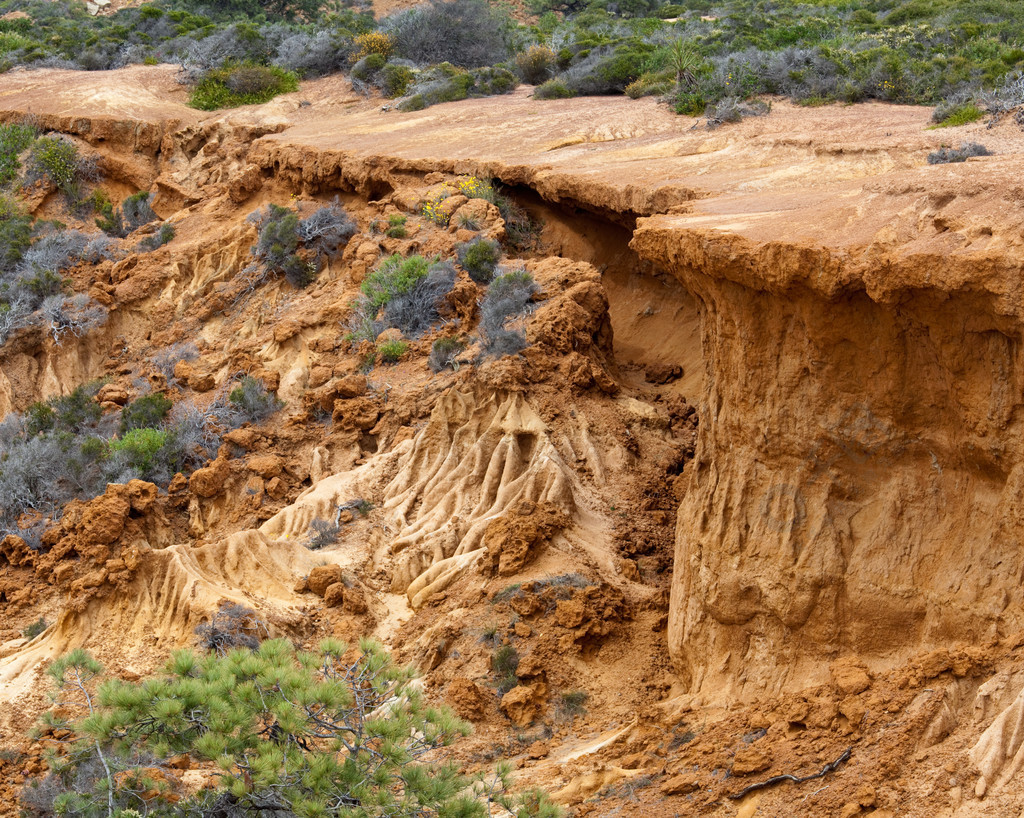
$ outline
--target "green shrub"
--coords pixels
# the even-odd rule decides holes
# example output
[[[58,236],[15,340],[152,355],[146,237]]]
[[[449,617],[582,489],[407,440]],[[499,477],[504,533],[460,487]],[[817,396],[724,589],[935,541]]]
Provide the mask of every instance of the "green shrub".
[[[229,402],[242,419],[251,422],[259,422],[279,410],[285,403],[267,390],[262,380],[245,375],[239,385],[229,393]]]
[[[36,130],[31,126],[14,123],[7,123],[0,126],[0,186],[4,186],[16,179],[20,168],[20,154],[28,148],[36,137]]]
[[[556,79],[552,79],[545,82],[534,91],[533,98],[544,100],[570,98],[575,96],[575,92],[566,86],[564,82]]]
[[[517,54],[515,58],[515,64],[524,82],[533,85],[539,85],[549,78],[557,63],[557,57],[551,49],[542,45],[533,45],[527,51]]]
[[[399,328],[406,337],[417,338],[432,327],[440,317],[444,299],[454,286],[456,272],[453,264],[436,260],[428,264],[420,257],[401,260],[401,256],[394,256],[382,264],[356,304],[349,325],[353,331],[348,335],[349,340],[363,339],[374,340],[385,326]]]
[[[407,217],[400,214],[393,214],[388,217],[388,227],[384,233],[387,237],[400,239],[406,237],[407,233],[406,229]]]
[[[977,105],[972,102],[959,105],[950,110],[946,111],[942,117],[936,120],[938,127],[956,127],[974,122],[982,118],[985,114]],[[942,110],[941,106],[935,110],[937,115]]]
[[[162,461],[165,455],[164,449],[168,442],[168,431],[154,428],[133,428],[118,438],[111,441],[110,446],[111,452],[122,456],[126,465],[144,476],[150,475],[165,465]]]
[[[372,81],[387,63],[387,58],[384,54],[373,52],[360,59],[353,67],[351,73],[351,77],[363,81]]]
[[[497,242],[483,237],[478,237],[456,246],[456,253],[460,264],[474,282],[485,284],[489,283],[494,278],[494,273],[501,256],[500,246]]]
[[[24,419],[27,437],[33,437],[56,430],[68,433],[76,433],[85,427],[94,423],[101,417],[102,408],[95,402],[94,397],[99,387],[98,382],[88,385],[80,386],[67,395],[52,398],[31,404],[26,411]]]
[[[102,414],[102,409],[94,399],[102,382],[97,381],[86,385],[80,386],[67,395],[49,399],[47,403],[54,411],[54,427],[71,432],[78,432],[84,427],[96,422]]]
[[[388,63],[383,69],[380,76],[381,89],[384,95],[389,98],[396,98],[405,95],[415,76],[414,72],[407,66]]]
[[[206,73],[190,94],[189,106],[208,111],[245,105],[265,103],[281,94],[298,90],[298,78],[294,73],[275,66],[263,66],[244,64],[212,70]]]
[[[76,203],[81,199],[80,160],[78,149],[72,142],[60,136],[44,136],[36,140],[31,149],[29,160],[30,174],[36,178],[46,178],[52,183],[71,201]]]
[[[32,243],[32,219],[20,202],[10,195],[0,193],[0,272],[11,269],[21,260],[22,256]]]
[[[499,66],[477,68],[469,70],[458,68],[448,63],[442,63],[422,71],[416,76],[415,81],[407,90],[408,96],[396,106],[403,111],[415,111],[440,103],[462,100],[467,98],[509,93],[517,86],[518,82],[514,74],[506,68]]]
[[[379,53],[370,53],[362,58],[352,67],[351,76],[356,83],[355,88],[359,88],[358,83],[364,83],[378,88],[385,97],[394,98],[404,96],[417,74],[409,65],[388,61],[386,55]]]
[[[173,404],[163,393],[157,392],[139,398],[127,405],[121,413],[120,432],[124,434],[132,429],[158,426],[165,419]]]
[[[674,108],[676,113],[682,115],[696,117],[702,116],[708,104],[707,100],[702,94],[695,92],[681,92],[676,95],[674,103]]]
[[[26,409],[25,416],[26,432],[29,437],[33,437],[39,434],[51,431],[56,423],[56,413],[50,403],[40,402],[35,402]]]
[[[394,297],[408,292],[422,279],[427,275],[431,263],[421,255],[414,255],[404,258],[399,254],[394,254],[382,262],[376,270],[370,273],[361,285],[361,291],[368,301],[367,313],[373,316]]]
[[[400,340],[395,339],[385,341],[379,344],[377,348],[379,354],[380,360],[386,363],[396,363],[408,350],[410,345]]]
[[[305,287],[315,279],[321,267],[322,257],[336,256],[356,231],[356,225],[335,199],[334,203],[319,208],[306,219],[300,220],[295,212],[285,207],[270,203],[266,209],[253,212],[247,219],[258,228],[258,240],[251,250],[264,276],[283,274],[290,283],[297,287]],[[300,245],[306,251],[300,253]]]
[[[54,662],[47,671],[56,688],[53,708],[44,719],[48,735],[60,735],[62,752],[50,757],[50,775],[23,788],[24,806],[50,793],[50,810],[69,815],[122,815],[142,802],[152,815],[260,815],[269,812],[298,816],[419,815],[479,818],[489,815],[492,798],[519,818],[556,818],[560,812],[540,793],[513,797],[504,767],[482,785],[488,796],[479,795],[448,760],[430,760],[429,753],[470,733],[470,727],[444,707],[426,706],[411,669],[397,668],[379,643],[362,640],[356,659],[345,661],[346,646],[334,640],[323,641],[313,652],[299,652],[287,639],[265,640],[254,649],[229,650],[223,655],[176,651],[158,676],[131,683],[113,679],[98,682],[103,667],[81,648]],[[146,773],[153,759],[185,754],[198,766],[214,765],[213,787],[186,791],[174,786],[155,786]]]

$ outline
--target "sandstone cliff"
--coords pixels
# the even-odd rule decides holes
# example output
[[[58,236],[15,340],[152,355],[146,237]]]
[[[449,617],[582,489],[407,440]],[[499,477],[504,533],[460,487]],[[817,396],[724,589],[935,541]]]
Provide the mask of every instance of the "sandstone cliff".
[[[424,667],[437,690],[483,725],[488,740],[554,712],[556,691],[591,690],[586,734],[569,725],[508,750],[582,814],[608,815],[597,792],[628,814],[736,814],[726,797],[763,776],[816,771],[852,746],[828,790],[801,784],[802,814],[1004,815],[1016,808],[1022,666],[1020,395],[1024,225],[1017,126],[965,127],[997,154],[950,167],[925,164],[946,133],[926,131],[927,110],[876,105],[808,110],[777,104],[771,116],[710,132],[641,100],[538,102],[521,93],[400,115],[353,96],[342,79],[322,80],[264,106],[211,116],[188,110],[165,67],[113,71],[102,78],[53,71],[13,76],[0,92],[0,116],[33,115],[97,153],[111,193],[153,189],[157,214],[178,224],[179,240],[153,258],[75,273],[112,310],[106,328],[72,346],[24,336],[0,352],[0,407],[6,412],[106,373],[129,381],[133,363],[186,336],[201,340],[201,356],[178,380],[198,394],[222,387],[239,368],[263,375],[290,405],[287,422],[241,436],[191,483],[141,515],[98,552],[71,523],[55,540],[82,565],[61,575],[9,541],[0,567],[39,582],[38,596],[5,597],[21,617],[50,605],[58,625],[39,640],[0,647],[0,695],[32,712],[41,706],[34,676],[43,660],[84,641],[128,673],[145,672],[224,600],[252,604],[278,633],[377,633]],[[542,286],[523,355],[437,376],[425,368],[426,340],[375,384],[352,387],[358,355],[340,344],[338,328],[357,283],[385,252],[449,253],[461,235],[422,224],[404,241],[374,238],[365,225],[389,212],[415,215],[424,195],[456,173],[497,178],[545,227],[523,262]],[[237,298],[253,235],[244,215],[268,202],[317,202],[340,193],[362,233],[312,288],[296,296],[278,281],[253,302]],[[372,497],[378,509],[349,528],[325,567],[302,541],[312,522],[355,497]],[[495,618],[524,655],[516,688],[494,701],[479,633]],[[793,793],[785,787],[748,796],[742,814],[778,815]],[[465,281],[459,316],[471,327],[476,293]],[[61,597],[76,587],[94,589],[72,607]]]

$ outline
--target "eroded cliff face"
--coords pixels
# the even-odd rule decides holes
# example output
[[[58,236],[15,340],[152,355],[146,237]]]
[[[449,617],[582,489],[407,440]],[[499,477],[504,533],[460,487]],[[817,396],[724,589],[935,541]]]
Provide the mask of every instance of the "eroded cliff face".
[[[39,556],[12,537],[0,551],[0,595],[17,629],[44,610],[57,624],[38,640],[0,643],[0,696],[21,705],[1,726],[21,730],[44,704],[38,676],[47,659],[83,642],[124,675],[150,672],[225,600],[252,605],[275,632],[300,640],[374,633],[427,672],[428,688],[478,725],[469,764],[498,747],[580,813],[637,815],[735,814],[729,796],[760,777],[816,771],[852,747],[828,788],[800,790],[799,814],[1003,815],[1021,806],[1016,774],[1024,683],[1021,424],[1024,245],[1019,133],[1009,123],[979,136],[998,154],[955,167],[929,167],[924,159],[944,135],[923,130],[929,112],[896,106],[774,110],[770,117],[710,132],[643,101],[532,101],[525,92],[399,115],[355,96],[341,78],[324,79],[266,105],[211,116],[187,110],[169,69],[159,66],[103,74],[104,94],[86,93],[97,77],[53,71],[12,78],[0,94],[5,117],[28,110],[96,154],[113,197],[151,188],[157,213],[178,225],[176,241],[156,253],[74,271],[74,285],[110,309],[107,324],[74,344],[24,332],[0,353],[0,415],[105,374],[126,401],[142,378],[178,399],[207,400],[240,370],[263,377],[289,405],[281,420],[237,433],[214,460],[164,493],[130,483],[68,513]],[[432,373],[425,364],[432,336],[412,340],[408,358],[368,379],[358,372],[362,350],[338,338],[361,280],[386,253],[451,254],[473,232],[431,224],[417,215],[426,195],[457,173],[497,177],[543,225],[536,249],[518,259],[540,284],[522,356],[482,363],[468,354],[458,372]],[[270,281],[252,298],[242,279],[255,233],[245,215],[269,203],[317,206],[337,196],[360,225],[356,237],[304,292]],[[307,549],[310,525],[359,496],[377,505],[322,553]],[[488,638],[523,652],[516,695],[507,702],[491,690]],[[472,343],[480,290],[463,274],[448,306]],[[149,364],[163,347],[195,341],[198,357],[172,379]],[[793,808],[791,790],[747,796],[743,815],[776,815]],[[587,716],[566,721],[557,696],[572,689],[590,692]],[[386,238],[370,225],[395,213],[408,217],[408,237]],[[90,514],[121,525],[100,543],[79,524]],[[481,231],[504,237],[504,220],[480,204]],[[42,196],[39,215],[58,207]]]
[[[877,230],[876,215],[848,225],[853,241],[840,235],[831,247],[763,240],[771,228],[761,223],[753,236],[692,226],[693,216],[658,217],[643,221],[632,244],[643,257],[666,265],[699,301],[706,372],[698,449],[679,519],[669,643],[692,690],[714,699],[761,696],[826,681],[829,661],[849,652],[879,669],[897,666],[917,652],[957,643],[984,644],[1014,634],[1021,626],[1021,496],[1021,235],[998,214],[1017,214],[1016,193],[998,188],[981,197],[960,196],[946,179],[918,199],[917,215],[931,229],[910,231],[906,217]],[[885,189],[857,205],[865,211],[892,212],[892,194]],[[867,245],[854,243],[869,230],[875,231]]]

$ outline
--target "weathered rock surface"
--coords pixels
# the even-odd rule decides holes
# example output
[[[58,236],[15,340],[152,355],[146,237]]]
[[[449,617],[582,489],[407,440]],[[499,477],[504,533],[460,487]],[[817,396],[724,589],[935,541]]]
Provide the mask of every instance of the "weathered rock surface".
[[[1019,637],[1024,628],[1021,410],[1024,253],[1020,135],[1013,125],[964,127],[958,136],[982,139],[997,154],[957,166],[927,166],[926,157],[948,134],[926,131],[928,110],[883,105],[797,109],[779,102],[768,117],[708,132],[648,101],[580,99],[539,103],[524,92],[401,115],[355,96],[343,78],[324,78],[266,105],[211,115],[190,110],[168,67],[135,67],[118,73],[26,72],[4,75],[0,117],[32,111],[39,125],[71,134],[104,157],[104,171],[117,185],[155,190],[154,209],[182,226],[174,250],[108,265],[89,290],[115,313],[107,335],[60,347],[35,334],[11,339],[0,372],[0,413],[115,370],[115,350],[142,349],[183,314],[204,340],[204,358],[180,367],[179,387],[208,396],[236,370],[257,374],[290,404],[287,422],[230,433],[231,449],[160,496],[148,485],[111,486],[100,499],[71,505],[38,554],[18,535],[0,543],[6,609],[27,609],[50,586],[73,598],[39,642],[0,645],[0,697],[23,702],[37,664],[89,638],[121,662],[125,645],[186,646],[202,618],[225,599],[262,606],[298,634],[311,621],[305,589],[336,633],[357,638],[388,597],[383,626],[431,672],[458,674],[445,689],[465,716],[525,726],[551,712],[555,694],[595,683],[594,722],[613,712],[616,725],[588,748],[535,747],[568,804],[642,773],[666,778],[652,791],[681,799],[665,808],[722,814],[722,797],[755,776],[813,772],[857,746],[826,787],[762,793],[760,814],[781,814],[807,799],[807,814],[1008,815],[1021,811],[1015,776],[1024,764]],[[359,239],[300,297],[279,291],[232,325],[235,274],[247,265],[253,236],[241,207],[288,196],[348,196],[364,221],[411,207],[451,173],[473,173],[536,192],[529,205],[545,218],[540,258],[526,262],[541,287],[523,355],[443,377],[402,364],[415,396],[375,376],[369,382],[335,352],[344,305],[383,252],[448,252],[457,234],[412,224],[408,240]],[[481,636],[460,627],[466,614],[498,596],[480,575],[489,566],[519,583],[494,639],[533,641],[519,668],[521,683],[500,699],[483,683]],[[311,524],[375,489],[382,523],[339,545],[327,567],[307,548]],[[281,456],[271,439],[331,415],[333,440]],[[641,690],[650,699],[677,693],[663,726],[619,696]],[[471,328],[480,291],[464,280],[449,299],[453,317]],[[451,204],[499,237],[504,227],[490,207],[453,198]],[[374,570],[373,587],[340,583],[359,555]],[[189,509],[189,532],[162,520],[164,508]],[[551,522],[528,531],[514,519],[527,506]],[[123,384],[102,393],[111,408],[130,398]],[[672,578],[668,622],[662,591],[644,586]],[[676,527],[675,565],[658,549]],[[657,652],[667,637],[677,677]],[[617,690],[600,672],[618,662]],[[626,474],[642,485],[620,500]],[[603,581],[575,573],[577,560]],[[620,753],[629,771],[606,762]]]

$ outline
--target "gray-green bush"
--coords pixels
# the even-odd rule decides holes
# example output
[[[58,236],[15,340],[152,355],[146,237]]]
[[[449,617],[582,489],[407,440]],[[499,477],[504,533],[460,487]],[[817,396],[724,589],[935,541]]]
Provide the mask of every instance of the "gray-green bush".
[[[500,246],[497,242],[483,237],[478,237],[456,246],[456,253],[460,264],[474,282],[484,284],[490,283],[493,277],[501,256]]]
[[[538,288],[531,275],[523,270],[516,270],[498,275],[490,284],[480,306],[481,316],[480,327],[486,353],[498,357],[518,353],[526,346],[525,332],[520,328],[514,328],[509,325],[526,314],[533,295],[537,292]]]

